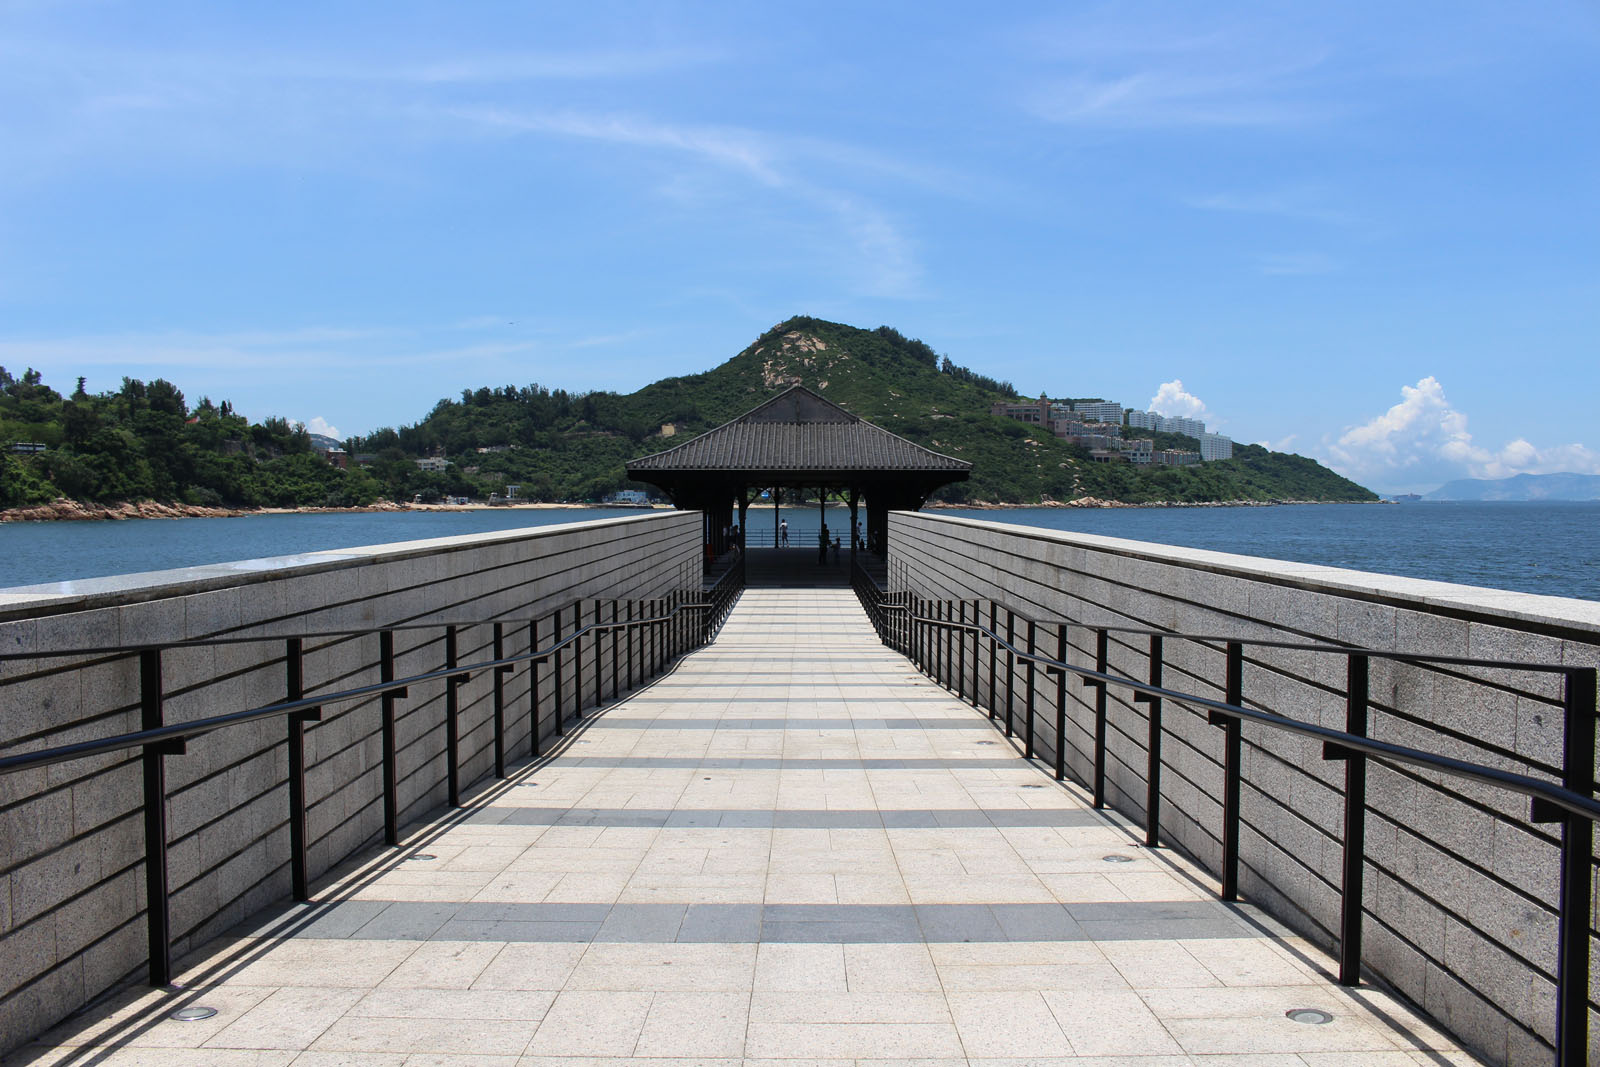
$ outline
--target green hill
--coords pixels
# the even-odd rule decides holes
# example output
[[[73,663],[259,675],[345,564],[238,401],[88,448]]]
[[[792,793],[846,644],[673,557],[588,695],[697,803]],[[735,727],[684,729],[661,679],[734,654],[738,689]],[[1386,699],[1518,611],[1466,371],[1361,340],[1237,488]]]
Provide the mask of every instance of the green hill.
[[[659,381],[630,394],[598,393],[575,395],[532,388],[482,389],[439,404],[422,423],[351,443],[352,451],[440,449],[488,485],[521,484],[524,495],[584,499],[629,486],[622,463],[733,419],[789,385],[802,384],[874,423],[927,447],[974,463],[970,481],[948,487],[935,498],[953,502],[1032,502],[1088,496],[1132,502],[1246,500],[1372,500],[1375,495],[1304,457],[1269,452],[1257,446],[1236,446],[1235,459],[1195,467],[1140,469],[1126,463],[1096,463],[1085,449],[1065,444],[1046,430],[988,414],[993,402],[1017,397],[1011,386],[967,369],[887,326],[869,330],[800,316],[772,327],[739,353],[711,371]],[[1193,440],[1164,436],[1158,448]],[[474,449],[501,446],[507,451],[480,455]]]
[[[126,379],[116,393],[60,395],[29,371],[17,380],[0,368],[0,446],[35,441],[45,452],[0,455],[0,508],[62,496],[101,503],[146,499],[212,505],[343,505],[447,496],[487,497],[514,484],[526,500],[590,500],[633,485],[625,476],[625,462],[731,420],[788,386],[801,383],[879,425],[927,447],[974,463],[971,481],[947,487],[938,498],[951,502],[1032,502],[1090,497],[1131,502],[1247,500],[1370,500],[1374,494],[1307,459],[1242,445],[1231,460],[1184,468],[1137,468],[1129,464],[1095,462],[1086,450],[1065,444],[1046,430],[988,414],[993,401],[1016,398],[1012,386],[969,370],[887,326],[868,330],[801,316],[773,327],[736,356],[707,372],[657,381],[633,393],[571,393],[533,385],[465,390],[459,399],[442,400],[421,421],[346,441],[346,451],[367,461],[363,469],[339,470],[318,456],[308,435],[278,418],[256,425],[205,399],[192,408],[172,383]],[[414,461],[425,456],[444,456],[446,470],[422,471]],[[1194,442],[1159,434],[1158,449]]]

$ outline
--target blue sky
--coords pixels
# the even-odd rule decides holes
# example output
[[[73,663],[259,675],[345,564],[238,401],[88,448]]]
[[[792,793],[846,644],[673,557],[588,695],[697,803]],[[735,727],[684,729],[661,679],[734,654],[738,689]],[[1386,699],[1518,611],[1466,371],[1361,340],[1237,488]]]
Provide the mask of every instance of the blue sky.
[[[1205,416],[1214,430],[1318,458],[1379,491],[1432,488],[1448,478],[1562,470],[1600,473],[1600,117],[1600,7],[1578,2],[881,4],[136,4],[0,0],[0,365],[39,368],[57,388],[115,389],[122,376],[170,378],[187,392],[349,434],[422,418],[438,399],[487,384],[631,390],[659,377],[714,367],[775,322],[800,312],[868,327],[886,323],[1030,394],[1093,395]]]

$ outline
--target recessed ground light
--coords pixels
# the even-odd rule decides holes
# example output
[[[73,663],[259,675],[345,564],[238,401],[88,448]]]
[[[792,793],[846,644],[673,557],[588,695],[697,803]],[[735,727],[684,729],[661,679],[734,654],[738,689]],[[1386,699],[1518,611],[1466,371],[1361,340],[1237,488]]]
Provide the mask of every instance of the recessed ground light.
[[[211,1018],[217,1014],[217,1009],[201,1005],[194,1005],[181,1008],[169,1014],[169,1018],[175,1021],[184,1022],[193,1022]]]
[[[1126,863],[1133,862],[1133,858],[1125,855],[1117,854],[1111,854],[1103,857],[1103,862],[1114,863]]]
[[[994,745],[998,743],[992,740],[991,740],[982,740],[975,743],[981,745]]]
[[[1330,1023],[1334,1017],[1329,1013],[1318,1009],[1302,1008],[1288,1010],[1285,1014],[1288,1019],[1297,1023],[1314,1024],[1318,1025]]]
[[[1021,788],[1034,789],[1041,789],[1046,788],[1041,784],[1024,784]]]
[[[437,855],[424,853],[419,853],[405,857],[406,861],[432,861],[437,859]]]

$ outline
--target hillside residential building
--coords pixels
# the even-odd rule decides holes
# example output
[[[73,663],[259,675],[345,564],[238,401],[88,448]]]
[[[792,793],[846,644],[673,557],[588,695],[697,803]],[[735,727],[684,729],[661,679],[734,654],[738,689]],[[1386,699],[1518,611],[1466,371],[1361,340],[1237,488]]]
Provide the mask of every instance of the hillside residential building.
[[[1204,420],[1181,417],[1167,417],[1161,416],[1155,428],[1158,432],[1176,433],[1194,437],[1198,437],[1206,432]]]
[[[1146,466],[1151,464],[1153,456],[1153,440],[1146,438],[1127,440],[1121,441],[1121,451],[1124,459],[1136,465]]]
[[[1083,416],[1085,422],[1096,422],[1111,423],[1119,425],[1123,422],[1123,409],[1121,403],[1104,401],[1074,403],[1073,410]]]
[[[1139,411],[1131,409],[1125,412],[1124,419],[1125,423],[1129,428],[1151,430],[1158,430],[1160,421],[1162,417],[1153,411]]]
[[[1192,451],[1167,449],[1153,454],[1151,461],[1153,465],[1181,467],[1200,464],[1201,460],[1200,453]]]
[[[414,460],[419,469],[426,472],[444,472],[449,466],[448,460],[443,457],[423,457]]]
[[[1200,433],[1197,437],[1200,443],[1200,454],[1203,462],[1231,459],[1233,452],[1233,443],[1231,439],[1223,435],[1211,433]]]
[[[1051,403],[1046,397],[1042,396],[1037,401],[997,402],[991,405],[991,415],[1003,417],[1040,425],[1049,425],[1051,421]]]
[[[1087,448],[1092,451],[1099,450],[1116,453],[1121,443],[1119,438],[1108,434],[1093,432],[1078,432],[1062,436],[1062,440],[1069,444]]]

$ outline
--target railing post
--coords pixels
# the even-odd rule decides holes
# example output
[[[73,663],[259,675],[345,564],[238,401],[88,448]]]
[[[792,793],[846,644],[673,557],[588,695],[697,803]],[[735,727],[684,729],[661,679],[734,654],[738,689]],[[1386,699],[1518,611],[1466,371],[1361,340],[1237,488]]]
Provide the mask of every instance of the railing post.
[[[594,604],[593,624],[594,628],[594,681],[596,689],[594,708],[602,707],[603,699],[603,633],[601,629],[602,623],[602,601],[596,597]]]
[[[582,600],[574,600],[573,613],[574,639],[572,643],[573,655],[573,718],[580,721],[583,716],[583,702],[582,698],[583,670],[582,637],[578,636],[583,628],[582,613]]]
[[[918,606],[922,601],[922,597],[911,597],[907,592],[906,611],[906,640],[910,642],[910,660],[916,664],[918,670],[927,670],[922,661],[922,622],[918,621]]]
[[[1593,823],[1581,815],[1567,813],[1563,821],[1557,975],[1557,1063],[1564,1067],[1586,1063],[1588,1040],[1588,1003],[1590,972],[1589,934],[1593,873]],[[1593,796],[1595,781],[1596,702],[1597,671],[1592,667],[1566,670],[1564,680],[1564,705],[1565,721],[1563,783],[1566,788],[1587,797]]]
[[[910,657],[913,663],[919,670],[924,669],[921,653],[921,624],[918,618],[920,598],[908,594],[907,609],[907,638],[910,648]]]
[[[450,807],[460,807],[459,756],[459,708],[458,679],[453,673],[446,677],[446,720],[447,802]],[[446,626],[446,670],[454,670],[458,665],[457,629],[454,625]]]
[[[1150,693],[1134,693],[1133,701],[1147,705],[1147,757],[1146,780],[1147,784],[1145,842],[1147,847],[1158,847],[1161,795],[1161,754],[1163,737],[1162,714],[1162,699]],[[1161,687],[1163,677],[1163,636],[1154,634],[1150,636],[1149,651],[1148,681],[1151,686]]]
[[[1034,732],[1036,665],[1034,660],[1030,658],[1025,661],[1025,703],[1024,750],[1025,758],[1031,761],[1034,757]],[[1036,653],[1036,621],[1031,619],[1027,622],[1027,651],[1030,657]]]
[[[391,848],[399,845],[399,817],[396,706],[398,700],[407,695],[406,687],[384,689],[381,695],[381,739],[385,841]],[[380,631],[380,682],[391,683],[395,677],[394,634],[392,630]]]
[[[565,716],[563,694],[562,651],[558,649],[552,653],[553,661],[552,677],[553,715],[556,736],[564,736],[564,720]],[[559,644],[562,639],[562,609],[558,607],[553,611],[553,621],[552,644]]]
[[[1094,733],[1093,807],[1099,809],[1105,807],[1105,786],[1107,759],[1107,684],[1102,680],[1096,680],[1093,685],[1096,691]],[[1105,628],[1096,629],[1096,671],[1102,674],[1108,673],[1109,663],[1109,635]]]
[[[994,721],[998,713],[997,656],[998,643],[997,604],[992,598],[989,602],[990,609],[988,630],[990,635],[988,662],[988,704],[989,718]]]
[[[611,663],[612,697],[614,701],[620,698],[620,659],[621,631],[618,625],[620,617],[620,601],[613,599],[611,603]]]
[[[506,778],[505,763],[505,710],[503,676],[510,668],[506,666],[498,666],[493,670],[492,696],[494,739],[494,765],[496,779]],[[492,627],[492,652],[494,661],[505,659],[503,623],[495,622]]]
[[[978,666],[979,638],[978,627],[984,622],[978,612],[978,597],[973,597],[973,707],[978,707]],[[962,605],[962,618],[966,618],[966,606]]]
[[[1241,726],[1239,718],[1213,711],[1209,719],[1224,730],[1222,860],[1221,899],[1235,902],[1238,898],[1240,827]],[[1225,704],[1242,706],[1242,643],[1230,640],[1226,645]]]
[[[955,673],[955,661],[956,631],[953,626],[954,612],[953,601],[946,599],[943,606],[943,618],[945,622],[943,657],[943,670],[946,680],[946,687],[954,691],[958,691],[958,677]]]
[[[142,749],[146,883],[146,907],[149,960],[149,978],[151,986],[165,986],[170,982],[172,973],[170,935],[166,793],[164,763],[165,745],[147,744]],[[148,649],[140,652],[141,728],[147,730],[159,728],[164,724],[161,654],[159,650]]]
[[[967,620],[965,600],[956,601],[958,608],[958,627],[955,631],[957,652],[956,657],[956,684],[954,690],[958,698],[965,699],[967,662],[966,651],[968,633],[966,629]]]
[[[1012,650],[1015,643],[1015,613],[1008,608],[1007,613],[1006,639],[1008,646],[1006,657],[1006,693],[1004,717],[1005,727],[1005,735],[1008,739],[1014,735],[1013,724],[1014,682],[1015,670],[1015,654]]]
[[[1351,751],[1345,761],[1344,824],[1339,982],[1349,987],[1360,982],[1364,885],[1366,780],[1367,762],[1365,755]],[[1369,685],[1369,656],[1352,653],[1348,658],[1346,733],[1366,738],[1368,729]]]
[[[631,691],[637,685],[636,670],[636,634],[637,628],[633,624],[635,613],[635,602],[631,600],[627,602],[627,610],[626,619],[629,624],[626,629],[627,663],[626,678],[627,688]],[[642,603],[640,615],[643,616]]]
[[[538,636],[538,619],[529,620],[528,629],[529,651],[529,710],[530,758],[538,758],[541,754],[541,744],[539,718],[540,700],[538,675],[539,661],[534,657],[537,652]]]
[[[1058,668],[1056,675],[1056,713],[1055,722],[1056,742],[1054,774],[1055,780],[1060,781],[1065,779],[1066,717],[1066,681],[1067,671],[1063,668]],[[1064,619],[1058,623],[1057,631],[1056,660],[1064,665],[1067,660],[1067,624]]]
[[[304,741],[304,725],[306,721],[318,721],[321,717],[320,708],[290,713],[286,718],[288,761],[289,820],[291,863],[291,885],[293,900],[309,901],[309,883],[307,853]],[[286,642],[286,700],[297,701],[304,698],[304,660],[302,639],[289,637]]]

